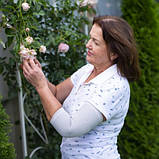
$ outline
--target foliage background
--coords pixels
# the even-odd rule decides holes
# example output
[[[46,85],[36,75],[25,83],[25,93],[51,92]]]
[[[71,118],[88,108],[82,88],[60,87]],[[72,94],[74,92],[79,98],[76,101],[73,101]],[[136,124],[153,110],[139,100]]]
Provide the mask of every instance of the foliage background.
[[[0,58],[0,72],[3,76],[9,86],[11,91],[17,85],[16,75],[17,67],[19,70],[20,59],[18,54],[20,47],[20,43],[25,43],[25,39],[28,35],[34,38],[34,41],[29,47],[36,49],[38,54],[37,59],[41,62],[43,71],[50,82],[56,84],[70,76],[73,72],[86,63],[85,58],[85,44],[88,38],[84,32],[84,25],[89,23],[85,15],[86,10],[90,14],[95,11],[87,6],[81,8],[76,1],[68,0],[57,0],[55,5],[46,0],[29,0],[26,2],[30,4],[30,9],[26,12],[22,11],[21,4],[25,1],[21,0],[0,0],[0,10],[2,11],[3,15],[1,19],[0,26],[4,29],[7,39],[5,43],[1,40],[1,44],[7,48],[11,46],[14,48],[10,52],[10,56],[8,59],[4,58]],[[37,152],[33,157],[35,159],[50,159],[50,157],[56,159],[60,158],[59,146],[61,142],[61,138],[53,128],[48,122],[44,114],[40,100],[35,90],[24,78],[21,71],[21,75],[23,86],[23,91],[26,96],[24,104],[25,104],[25,111],[33,123],[38,129],[42,134],[42,130],[39,119],[40,115],[42,115],[45,127],[49,142],[50,143],[45,145],[28,123],[26,123],[27,131],[28,154],[30,154],[33,149],[39,146],[43,146],[45,148]],[[66,43],[71,46],[69,50],[66,54],[58,53],[58,46],[60,42]],[[48,48],[45,54],[41,54],[37,51],[40,45],[44,45]],[[29,35],[25,30],[26,27],[30,28]],[[7,24],[12,25],[9,28]]]
[[[15,151],[13,144],[9,142],[9,139],[8,134],[10,133],[11,129],[11,125],[9,121],[9,118],[4,109],[1,103],[1,101],[2,97],[0,95],[0,158],[3,159],[15,159],[16,156]]]
[[[88,24],[88,20],[85,16],[85,11],[93,12],[91,8],[87,7],[80,8],[77,3],[71,0],[56,0],[56,5],[49,4],[49,1],[43,0],[27,0],[31,7],[28,12],[23,12],[21,5],[24,0],[0,0],[0,10],[6,16],[1,18],[0,24],[1,28],[4,28],[7,38],[5,45],[8,49],[11,45],[13,48],[10,53],[11,56],[7,60],[4,58],[0,58],[0,71],[10,88],[11,89],[17,87],[16,74],[16,66],[20,61],[18,53],[21,41],[22,43],[26,36],[25,28],[29,27],[31,30],[29,34],[34,38],[34,42],[31,47],[37,49],[38,54],[37,58],[42,64],[44,73],[50,81],[56,84],[68,77],[76,70],[80,67],[85,64],[85,44],[88,37],[83,32],[83,25]],[[129,112],[123,129],[119,139],[119,150],[123,159],[159,159],[158,151],[159,114],[159,87],[158,76],[159,68],[159,57],[157,56],[159,51],[158,42],[159,33],[157,20],[159,15],[159,10],[157,10],[155,0],[149,0],[139,1],[137,0],[122,0],[122,17],[127,20],[134,30],[135,35],[138,46],[142,75],[139,82],[131,84],[131,99]],[[61,137],[57,133],[46,120],[39,98],[31,85],[24,79],[22,74],[23,90],[26,95],[25,102],[25,110],[29,117],[38,128],[41,133],[41,129],[39,119],[40,114],[42,115],[49,141],[49,144],[45,144],[40,140],[38,135],[34,132],[27,122],[27,139],[29,154],[36,146],[43,146],[45,149],[39,151],[32,157],[35,159],[51,159],[49,158],[59,159],[60,155],[59,146],[61,141]],[[70,45],[70,49],[68,53],[64,54],[60,54],[57,52],[58,46],[60,42],[64,42]],[[39,54],[38,49],[41,44],[46,45],[47,49],[46,54]],[[11,24],[12,28],[7,27],[6,23]],[[4,47],[4,43],[0,40],[1,43]]]
[[[127,20],[132,27],[134,31],[138,47],[139,53],[140,62],[141,70],[141,77],[139,82],[131,84],[131,99],[129,112],[127,116],[125,125],[120,136],[119,143],[119,148],[123,159],[158,159],[159,157],[158,150],[159,152],[159,135],[158,137],[159,129],[159,68],[159,44],[158,46],[159,38],[159,15],[158,4],[153,0],[146,0],[142,1],[134,0],[122,0],[122,17]]]

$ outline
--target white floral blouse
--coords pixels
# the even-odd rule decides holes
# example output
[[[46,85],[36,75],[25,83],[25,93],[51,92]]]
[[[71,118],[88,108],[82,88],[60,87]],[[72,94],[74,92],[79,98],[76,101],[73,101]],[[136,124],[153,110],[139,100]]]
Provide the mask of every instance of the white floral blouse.
[[[116,64],[110,67],[106,70],[87,83],[84,83],[92,71],[95,66],[88,64],[81,68],[71,76],[71,80],[74,86],[71,92],[64,102],[62,107],[71,115],[79,110],[80,106],[82,106],[85,102],[89,102],[105,116],[106,120],[97,126],[92,130],[86,134],[78,137],[68,138],[63,137],[61,147],[62,159],[120,159],[120,156],[118,152],[117,145],[117,137],[121,130],[123,126],[125,117],[127,113],[129,105],[130,91],[129,83],[126,78],[120,76],[120,74],[118,73]]]

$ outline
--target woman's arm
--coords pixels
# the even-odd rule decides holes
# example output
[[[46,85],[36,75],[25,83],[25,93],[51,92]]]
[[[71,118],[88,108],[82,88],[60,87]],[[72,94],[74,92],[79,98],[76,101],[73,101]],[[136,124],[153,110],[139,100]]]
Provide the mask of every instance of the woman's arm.
[[[64,100],[72,89],[73,85],[70,79],[69,78],[60,84],[55,87],[52,85],[50,83],[48,87],[48,84],[47,80],[45,77],[40,67],[31,59],[29,61],[25,60],[24,59],[23,66],[23,73],[26,79],[34,86],[37,91],[39,95],[43,106],[48,120],[50,120],[54,113],[60,108],[61,108],[61,103],[57,100],[59,99],[60,101]],[[57,99],[54,95],[54,93],[52,93],[54,90],[57,97]],[[50,85],[51,87],[50,89],[49,87]]]
[[[56,86],[50,82],[48,80],[47,83],[50,90],[53,94],[58,100],[60,103],[64,103],[63,102],[69,94],[71,91],[73,87],[73,85],[70,78],[68,78]],[[39,67],[40,69],[41,67],[41,65],[37,59],[34,60],[35,62]]]
[[[61,104],[52,93],[48,87],[49,86],[46,86],[41,88],[36,88],[37,91],[40,97],[41,101],[41,102],[46,113],[47,119],[50,121],[55,112],[63,106]]]
[[[60,103],[64,103],[63,102],[69,94],[71,91],[73,87],[73,85],[70,78],[68,78],[56,86],[49,82],[48,80],[47,84],[48,82],[48,86],[50,90]]]
[[[100,123],[103,119],[102,114],[95,108],[90,103],[86,103],[79,111],[72,116],[71,116],[62,108],[61,103],[56,99],[58,98],[62,101],[69,93],[74,85],[71,82],[70,78],[69,78],[60,84],[55,87],[54,85],[49,84],[42,71],[31,58],[29,61],[25,60],[23,64],[23,73],[27,80],[34,86],[38,93],[40,97],[43,106],[46,113],[47,118],[52,124],[55,128],[62,136],[71,137],[75,136],[79,136],[86,133],[92,129]],[[57,98],[53,95],[56,94]],[[53,93],[51,91],[52,89]],[[59,94],[62,93],[62,95]],[[51,88],[48,87],[50,86]]]
[[[86,101],[80,109],[71,115],[68,113],[62,108],[61,108],[58,110],[56,112],[53,116],[50,122],[54,127],[59,134],[64,137],[74,137],[83,135],[87,133],[93,129],[99,124],[103,121],[103,117],[101,112],[100,112],[90,103]]]

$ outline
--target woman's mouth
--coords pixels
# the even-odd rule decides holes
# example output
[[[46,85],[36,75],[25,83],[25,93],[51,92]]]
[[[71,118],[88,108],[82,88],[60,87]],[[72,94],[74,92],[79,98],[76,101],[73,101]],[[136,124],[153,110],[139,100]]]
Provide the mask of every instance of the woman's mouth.
[[[94,54],[89,51],[87,51],[87,54],[88,56],[92,56]]]

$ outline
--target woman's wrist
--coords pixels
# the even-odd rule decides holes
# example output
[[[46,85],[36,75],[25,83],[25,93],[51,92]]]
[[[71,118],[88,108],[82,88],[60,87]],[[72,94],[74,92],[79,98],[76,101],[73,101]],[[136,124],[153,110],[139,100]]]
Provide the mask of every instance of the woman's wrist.
[[[47,91],[49,88],[47,84],[46,84],[42,86],[39,86],[35,87],[36,91],[39,93],[45,91]]]
[[[47,80],[48,87],[53,94],[55,97],[56,95],[56,86],[55,85],[51,83]]]

